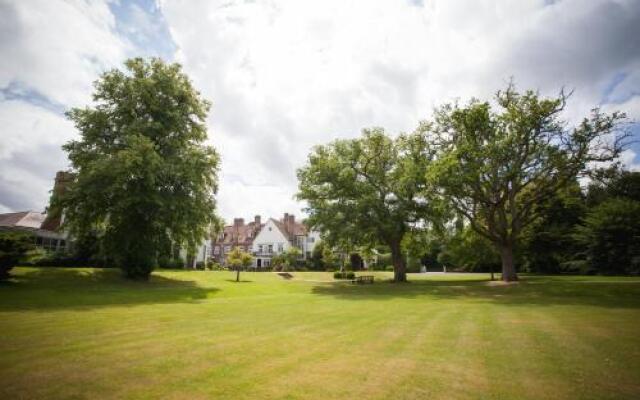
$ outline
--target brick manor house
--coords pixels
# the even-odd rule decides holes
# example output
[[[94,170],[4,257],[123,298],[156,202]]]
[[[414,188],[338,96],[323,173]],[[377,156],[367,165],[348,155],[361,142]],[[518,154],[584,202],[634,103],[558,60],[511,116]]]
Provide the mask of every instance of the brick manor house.
[[[245,224],[244,218],[235,218],[232,225],[225,226],[219,236],[212,241],[212,259],[221,264],[225,264],[227,254],[235,247],[239,247],[244,251],[251,253],[254,257],[254,268],[259,269],[271,266],[272,257],[287,251],[291,247],[297,247],[301,252],[301,259],[309,259],[314,246],[319,240],[319,233],[308,229],[304,224],[296,221],[294,215],[285,213],[283,218],[279,220],[270,218],[263,223],[259,215],[255,216],[253,221]]]

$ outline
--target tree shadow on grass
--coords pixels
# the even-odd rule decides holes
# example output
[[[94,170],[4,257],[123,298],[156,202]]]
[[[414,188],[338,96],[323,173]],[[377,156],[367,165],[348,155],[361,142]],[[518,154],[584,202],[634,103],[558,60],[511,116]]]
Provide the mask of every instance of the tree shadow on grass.
[[[640,308],[640,281],[616,282],[588,282],[565,280],[543,279],[523,278],[518,284],[490,286],[486,279],[470,280],[440,280],[436,281],[424,280],[401,284],[377,281],[372,285],[356,285],[337,283],[314,286],[311,292],[318,295],[331,296],[347,300],[385,301],[400,298],[422,298],[426,301],[460,299],[477,302],[516,306],[537,305],[549,306],[570,305],[583,305],[613,308]]]
[[[26,310],[45,311],[55,309],[85,309],[106,306],[120,305],[125,306],[160,303],[187,303],[207,298],[209,294],[220,290],[216,288],[198,286],[196,282],[192,281],[167,278],[153,273],[148,281],[133,281],[124,278],[119,270],[109,269],[42,268],[36,270],[14,275],[11,280],[0,283],[0,311],[9,311]]]

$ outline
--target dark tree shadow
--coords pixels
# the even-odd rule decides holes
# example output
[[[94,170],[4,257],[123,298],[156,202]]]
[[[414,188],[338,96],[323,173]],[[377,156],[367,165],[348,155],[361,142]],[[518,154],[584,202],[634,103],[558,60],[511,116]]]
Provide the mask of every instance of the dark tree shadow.
[[[42,268],[38,270],[14,275],[10,280],[0,283],[0,310],[5,311],[28,310],[45,311],[53,309],[87,309],[105,306],[120,305],[127,306],[143,304],[191,302],[207,298],[208,294],[216,292],[220,289],[199,287],[194,281],[173,279],[153,274],[148,281],[133,281],[124,278],[118,269],[94,269],[89,271],[80,269]]]
[[[377,281],[372,285],[356,285],[341,283],[332,283],[312,287],[312,293],[325,296],[330,296],[353,301],[365,300],[383,301],[398,298],[415,298],[424,297],[425,301],[463,298],[473,301],[517,306],[530,305],[552,306],[557,305],[584,305],[614,308],[640,308],[640,281],[616,282],[599,281],[561,280],[539,277],[525,277],[519,283],[511,285],[490,285],[487,279],[439,281],[421,280],[403,284],[398,284],[385,281]]]

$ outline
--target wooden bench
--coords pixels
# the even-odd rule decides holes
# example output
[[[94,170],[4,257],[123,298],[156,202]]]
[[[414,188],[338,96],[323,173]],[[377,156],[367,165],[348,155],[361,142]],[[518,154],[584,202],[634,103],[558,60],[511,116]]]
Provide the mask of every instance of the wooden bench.
[[[368,283],[373,284],[374,282],[374,276],[370,275],[364,275],[362,276],[358,276],[354,279],[351,282],[355,284],[364,284]]]

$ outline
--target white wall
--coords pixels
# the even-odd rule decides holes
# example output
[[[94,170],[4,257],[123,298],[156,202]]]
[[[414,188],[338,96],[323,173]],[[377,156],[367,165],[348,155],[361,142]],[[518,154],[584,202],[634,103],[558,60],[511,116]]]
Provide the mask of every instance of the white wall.
[[[278,245],[281,243],[285,252],[291,245],[285,236],[276,225],[272,219],[269,219],[262,228],[255,238],[252,245],[252,252],[258,252],[260,244],[263,246],[263,253],[267,252],[268,245],[273,245],[273,254],[278,254]]]

